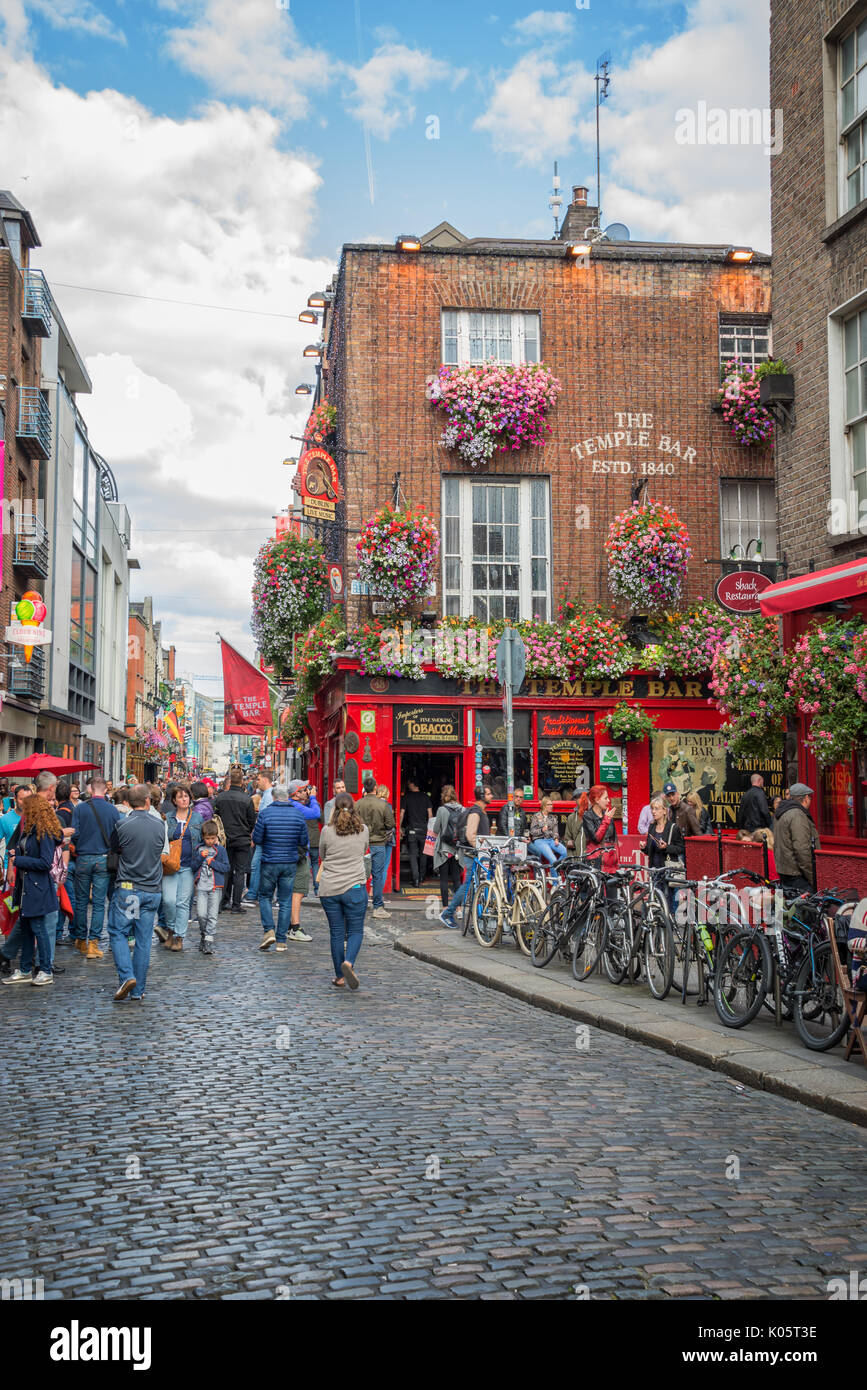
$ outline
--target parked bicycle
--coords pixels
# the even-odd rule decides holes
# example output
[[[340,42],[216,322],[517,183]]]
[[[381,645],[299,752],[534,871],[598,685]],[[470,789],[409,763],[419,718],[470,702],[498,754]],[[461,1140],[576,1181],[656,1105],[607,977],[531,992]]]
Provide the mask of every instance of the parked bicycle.
[[[628,978],[630,985],[638,981],[642,962],[648,986],[655,998],[665,999],[672,985],[675,957],[674,940],[669,910],[649,881],[635,882],[646,870],[622,865],[618,870],[605,876],[606,884],[614,887],[616,896],[606,902],[606,931],[602,954],[602,964],[608,979],[618,985]]]
[[[570,959],[574,978],[580,982],[587,979],[596,968],[605,940],[605,895],[604,878],[598,866],[585,861],[569,864],[565,872],[565,881],[551,892],[547,905],[534,927],[531,945],[531,957],[534,965],[540,968],[547,966],[558,952],[564,960]]]

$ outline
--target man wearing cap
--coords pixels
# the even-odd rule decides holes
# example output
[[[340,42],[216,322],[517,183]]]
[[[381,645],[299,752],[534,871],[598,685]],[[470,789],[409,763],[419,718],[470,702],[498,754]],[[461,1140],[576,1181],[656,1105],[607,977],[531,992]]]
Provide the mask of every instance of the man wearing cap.
[[[780,880],[784,886],[800,892],[812,892],[814,885],[813,849],[819,846],[815,825],[809,811],[814,791],[805,784],[799,782],[790,787],[788,799],[782,802],[776,813],[774,848],[775,863]]]
[[[697,836],[701,834],[700,824],[694,810],[688,803],[684,801],[679,790],[673,782],[669,781],[662,788],[668,804],[669,812],[669,819],[676,823],[684,836]]]

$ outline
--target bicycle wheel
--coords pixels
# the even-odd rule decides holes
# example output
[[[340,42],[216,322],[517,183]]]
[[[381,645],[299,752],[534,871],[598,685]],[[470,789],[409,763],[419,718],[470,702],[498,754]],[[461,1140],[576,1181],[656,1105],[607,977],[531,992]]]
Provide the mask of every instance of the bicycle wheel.
[[[473,927],[479,894],[482,885],[485,881],[477,872],[474,884],[468,892],[464,902],[462,925],[462,935],[467,936]]]
[[[620,984],[625,979],[630,967],[631,959],[631,939],[627,929],[625,915],[615,914],[612,918],[608,918],[602,956],[603,967],[608,978],[613,984]]]
[[[532,956],[532,942],[538,924],[546,911],[545,901],[537,885],[530,881],[519,882],[516,892],[516,935],[518,948],[527,956]]]
[[[654,997],[661,1000],[665,998],[670,991],[673,978],[675,958],[675,948],[671,925],[661,911],[651,905],[649,909],[643,944],[644,952],[644,961],[648,986]]]
[[[803,964],[796,983],[794,1001],[794,1023],[800,1040],[809,1050],[824,1051],[837,1045],[845,1035],[848,1027],[848,1018],[842,995],[837,982],[830,944],[825,940],[814,948],[812,961],[808,955]]]
[[[564,894],[558,895],[554,894],[534,928],[530,953],[533,965],[542,968],[548,965],[557,951],[563,929],[566,898]]]
[[[493,881],[487,880],[480,887],[473,919],[473,925],[476,938],[481,946],[492,947],[498,944],[502,936],[505,905],[499,887]]]
[[[572,973],[576,981],[582,982],[593,974],[605,945],[606,927],[605,913],[598,907],[590,912],[586,920],[574,933],[572,944]]]
[[[727,1027],[739,1028],[747,1025],[755,1018],[772,983],[773,967],[770,949],[764,935],[759,932],[741,932],[731,938],[723,948],[714,979],[714,1003],[720,1021]]]

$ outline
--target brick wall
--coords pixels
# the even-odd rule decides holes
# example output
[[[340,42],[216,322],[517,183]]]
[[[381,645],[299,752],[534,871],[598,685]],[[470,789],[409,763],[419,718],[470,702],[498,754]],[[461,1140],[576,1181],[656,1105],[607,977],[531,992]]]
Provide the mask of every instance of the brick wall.
[[[860,293],[867,292],[867,204],[830,238],[826,232],[838,222],[833,170],[826,188],[826,134],[824,118],[824,38],[838,26],[867,16],[867,4],[841,0],[771,0],[771,106],[784,112],[783,149],[771,158],[773,244],[775,269],[772,310],[775,354],[790,363],[795,379],[795,422],[792,431],[780,433],[777,448],[778,511],[783,548],[788,552],[792,575],[807,570],[811,558],[817,568],[840,563],[867,553],[867,536],[831,537],[828,527],[831,496],[831,451],[843,443],[830,437],[828,314]],[[828,147],[837,151],[836,133],[832,127]]]
[[[403,492],[439,521],[442,473],[469,473],[459,455],[443,450],[438,442],[446,419],[425,400],[425,379],[440,366],[442,308],[540,311],[543,359],[560,378],[564,390],[550,419],[553,430],[547,446],[494,456],[486,474],[541,474],[551,478],[555,606],[565,587],[594,601],[608,597],[602,547],[610,519],[630,503],[630,485],[643,460],[674,464],[674,476],[650,477],[650,496],[675,504],[689,529],[696,554],[690,575],[689,595],[709,594],[719,568],[702,562],[719,554],[719,478],[773,477],[772,451],[739,447],[712,406],[719,383],[718,320],[720,313],[769,313],[770,265],[739,267],[681,256],[675,247],[637,259],[636,248],[622,257],[609,251],[583,268],[544,247],[514,254],[428,251],[409,257],[384,248],[345,248],[324,385],[339,408],[339,447],[364,451],[364,457],[338,454],[346,492],[348,577],[354,572],[353,531],[391,496],[392,477],[400,471]],[[619,429],[616,413],[650,416],[650,448],[622,445],[593,453],[581,444]],[[593,472],[594,462],[631,461],[634,475]],[[680,443],[682,457],[660,451],[663,438]],[[590,526],[576,527],[576,508],[587,508]],[[350,601],[350,622],[359,609]]]

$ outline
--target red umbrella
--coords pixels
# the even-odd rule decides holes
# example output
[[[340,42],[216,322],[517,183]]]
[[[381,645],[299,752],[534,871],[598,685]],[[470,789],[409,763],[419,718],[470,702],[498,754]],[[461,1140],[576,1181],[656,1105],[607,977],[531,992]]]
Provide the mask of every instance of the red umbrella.
[[[29,757],[0,767],[0,776],[10,776],[21,774],[36,774],[42,771],[48,771],[58,775],[100,768],[97,764],[43,754],[34,754]]]

